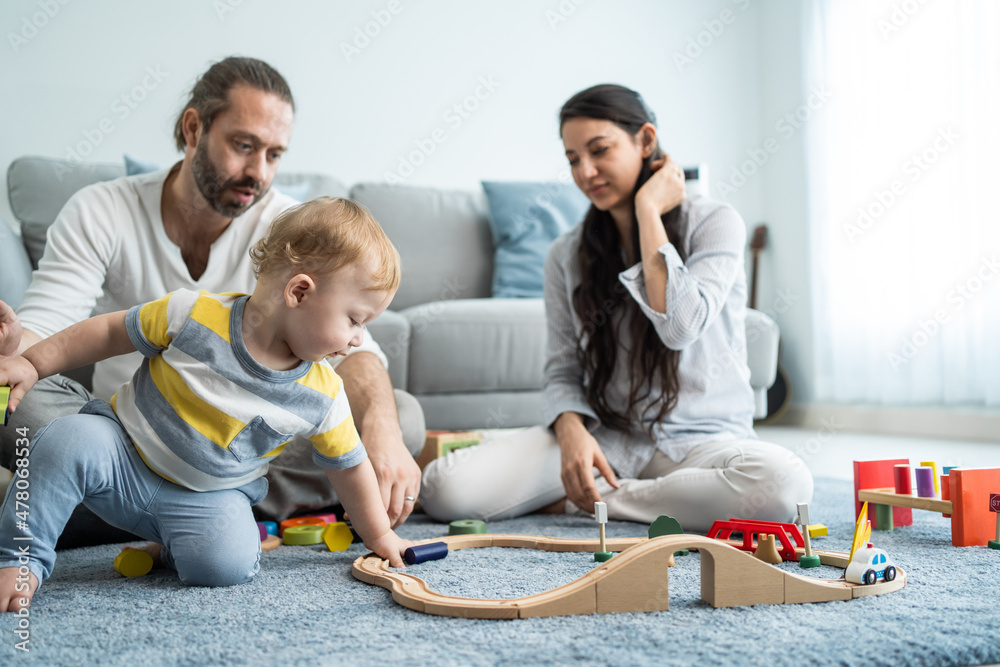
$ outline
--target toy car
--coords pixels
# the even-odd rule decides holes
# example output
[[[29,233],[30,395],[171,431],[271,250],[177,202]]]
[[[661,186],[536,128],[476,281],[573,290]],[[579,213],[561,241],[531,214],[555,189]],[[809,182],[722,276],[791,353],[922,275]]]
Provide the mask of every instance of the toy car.
[[[845,580],[852,583],[871,585],[880,580],[887,582],[894,580],[897,572],[896,568],[891,560],[883,550],[869,546],[869,547],[856,550],[845,572]]]

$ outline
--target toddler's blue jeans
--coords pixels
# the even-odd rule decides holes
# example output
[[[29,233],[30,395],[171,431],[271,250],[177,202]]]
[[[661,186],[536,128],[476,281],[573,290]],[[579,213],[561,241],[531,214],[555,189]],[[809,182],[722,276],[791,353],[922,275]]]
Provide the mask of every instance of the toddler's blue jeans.
[[[109,523],[163,545],[162,562],[176,571],[185,585],[226,586],[248,582],[259,570],[260,536],[250,508],[267,490],[263,478],[242,489],[196,492],[162,478],[147,467],[119,421],[106,403],[93,401],[80,414],[59,418],[40,430],[30,443],[28,459],[19,461],[18,469],[25,468],[28,474],[16,473],[9,486],[0,511],[0,568],[27,565],[40,583],[50,576],[56,559],[55,544],[74,508],[81,502]]]

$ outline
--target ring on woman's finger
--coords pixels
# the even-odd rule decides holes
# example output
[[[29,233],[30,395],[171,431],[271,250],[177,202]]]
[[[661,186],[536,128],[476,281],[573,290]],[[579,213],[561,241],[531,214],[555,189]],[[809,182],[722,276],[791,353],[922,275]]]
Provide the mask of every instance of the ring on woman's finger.
[[[679,167],[675,167],[675,172],[678,178],[684,180],[684,173],[682,169]]]
[[[409,496],[404,496],[404,500],[408,502],[413,502],[417,501],[415,496],[411,496],[407,495]]]

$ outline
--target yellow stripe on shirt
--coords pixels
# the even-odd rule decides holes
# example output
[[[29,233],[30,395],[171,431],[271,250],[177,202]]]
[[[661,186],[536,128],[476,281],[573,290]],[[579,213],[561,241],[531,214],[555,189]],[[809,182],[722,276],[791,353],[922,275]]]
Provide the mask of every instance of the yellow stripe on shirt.
[[[161,355],[149,360],[149,369],[150,377],[163,397],[185,421],[189,425],[218,446],[226,449],[236,435],[245,428],[246,424],[206,402],[193,393],[184,381],[181,375],[164,360]]]
[[[295,382],[299,384],[319,392],[332,398],[336,398],[342,388],[342,379],[330,368],[320,363],[315,363],[307,373]]]
[[[328,431],[312,436],[308,438],[318,452],[323,455],[332,458],[338,457],[352,450],[358,445],[360,438],[357,432],[352,418],[348,416],[338,425]]]
[[[167,314],[169,301],[171,293],[159,299],[146,303],[140,310],[139,318],[143,334],[151,344],[162,349],[167,347],[173,338],[168,335],[168,323]]]
[[[221,303],[216,298],[199,298],[195,303],[190,314],[190,318],[208,328],[226,341],[230,343],[230,327],[231,311],[229,307]]]

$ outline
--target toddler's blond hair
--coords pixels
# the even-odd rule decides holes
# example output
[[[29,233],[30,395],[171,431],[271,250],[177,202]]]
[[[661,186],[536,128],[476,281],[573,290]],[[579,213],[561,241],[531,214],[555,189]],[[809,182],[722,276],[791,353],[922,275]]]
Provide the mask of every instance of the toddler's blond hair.
[[[250,253],[255,276],[281,274],[289,271],[323,275],[374,256],[379,268],[372,277],[373,283],[369,289],[393,293],[399,287],[401,270],[399,254],[381,227],[366,208],[350,199],[329,197],[319,197],[283,212],[272,222],[266,235],[251,248]]]

